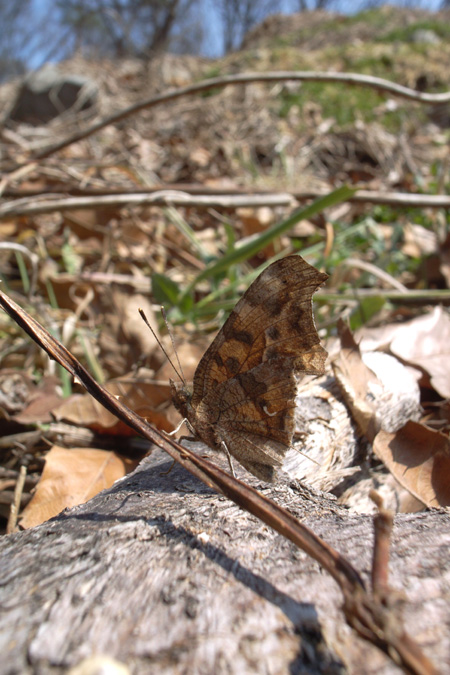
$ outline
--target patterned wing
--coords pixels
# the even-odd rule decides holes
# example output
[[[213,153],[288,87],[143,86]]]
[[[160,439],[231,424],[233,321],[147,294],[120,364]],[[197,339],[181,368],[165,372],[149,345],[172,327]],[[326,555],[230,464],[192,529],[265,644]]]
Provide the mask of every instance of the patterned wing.
[[[198,365],[194,378],[192,405],[194,409],[209,393],[228,380],[253,369],[260,364],[280,359],[290,359],[290,370],[321,375],[327,354],[320,344],[312,313],[312,295],[326,279],[327,275],[318,271],[299,256],[288,256],[268,266],[253,283],[242,297]]]
[[[217,448],[223,441],[230,453],[244,466],[255,475],[266,480],[272,480],[275,468],[281,465],[284,455],[292,440],[296,390],[296,383],[290,359],[279,359],[274,363],[266,362],[229,380],[208,393],[200,407],[209,418],[209,428],[213,429]]]

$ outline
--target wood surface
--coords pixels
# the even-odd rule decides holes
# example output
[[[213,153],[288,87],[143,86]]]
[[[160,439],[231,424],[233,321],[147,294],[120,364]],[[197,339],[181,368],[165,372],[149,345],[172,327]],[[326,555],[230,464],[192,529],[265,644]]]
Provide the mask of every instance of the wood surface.
[[[157,449],[132,473],[82,506],[71,509],[41,526],[0,539],[0,673],[64,673],[93,654],[112,657],[126,666],[125,673],[376,673],[382,675],[400,671],[385,655],[358,637],[346,624],[340,609],[341,595],[334,581],[301,551],[253,517],[200,483],[180,466],[171,467],[173,461]],[[450,568],[449,564],[450,514],[436,511],[396,516],[392,546],[390,585],[404,593],[404,625],[441,672],[450,672]],[[270,486],[236,467],[237,474],[283,505],[354,564],[367,581],[370,572],[373,534],[372,517],[351,515],[331,498],[287,479]],[[101,672],[82,668],[83,673]]]

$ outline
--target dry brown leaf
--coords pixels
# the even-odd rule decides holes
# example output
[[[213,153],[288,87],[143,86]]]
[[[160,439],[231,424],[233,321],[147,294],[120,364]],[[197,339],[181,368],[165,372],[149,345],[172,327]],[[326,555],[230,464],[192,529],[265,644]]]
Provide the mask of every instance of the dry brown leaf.
[[[126,381],[122,380],[114,381],[105,386],[112,395],[119,397],[122,402],[160,429],[170,432],[174,427],[168,420],[165,410],[157,410],[156,408],[165,402],[170,400],[170,390],[169,385],[154,384],[146,382],[141,382],[135,375]],[[127,435],[133,432],[88,394],[74,394],[61,404],[54,412],[54,418],[100,431],[108,430],[108,433]]]
[[[190,154],[190,158],[193,163],[200,167],[205,168],[210,164],[211,160],[211,153],[205,148],[201,147],[197,147],[192,150]]]
[[[432,312],[402,324],[394,324],[375,329],[361,331],[357,334],[361,339],[360,345],[363,350],[389,347],[392,353],[404,361],[414,366],[418,366],[428,373],[431,379],[431,384],[438,393],[444,398],[450,398],[450,317],[447,311],[441,307],[435,307]]]
[[[141,380],[135,373],[110,382],[105,386],[112,395],[120,397],[120,400],[159,429],[169,432],[173,430],[179,420],[179,415],[174,411],[171,401],[169,378],[177,379],[171,364],[166,360],[154,377],[156,383]],[[111,413],[104,408],[88,394],[74,394],[63,402],[53,413],[56,419],[91,428],[100,432],[106,430],[111,434],[130,435],[131,431]],[[191,381],[197,365],[204,351],[201,346],[184,343],[177,350],[187,382]],[[163,406],[167,401],[168,407]],[[140,319],[141,323],[145,326],[144,322]]]
[[[410,419],[419,419],[422,413],[420,402],[420,391],[414,374],[393,356],[382,352],[369,352],[361,353],[349,329],[340,327],[341,348],[338,356],[333,363],[334,374],[360,431],[372,442],[378,429],[394,432],[400,428]]]
[[[354,337],[362,352],[379,350],[381,351],[385,351],[389,350],[390,345],[399,330],[401,330],[404,324],[400,324],[388,324],[376,327],[362,327],[355,332]]]
[[[434,308],[432,312],[403,325],[402,330],[397,332],[391,344],[391,351],[402,360],[421,367],[430,375],[432,387],[444,398],[450,398],[450,317],[447,311],[439,306]]]
[[[131,295],[118,287],[114,286],[112,293],[114,304],[113,312],[120,325],[121,330],[125,339],[126,343],[133,342],[138,345],[141,355],[145,357],[151,354],[157,346],[156,340],[142,319],[139,313],[139,308],[143,309],[154,330],[157,330],[152,306],[147,297],[134,293]]]
[[[9,221],[0,223],[0,241],[6,241],[8,237],[11,238],[16,234],[18,227],[17,223],[11,221],[7,222]]]
[[[410,421],[395,433],[380,431],[375,438],[373,445],[373,450],[401,485],[428,507],[442,507],[450,505],[450,442],[447,436],[439,432],[432,430],[417,422]]]
[[[371,379],[368,394],[373,400],[380,426],[383,430],[394,432],[400,428],[410,419],[419,420],[423,413],[421,405],[421,394],[418,382],[421,373],[411,367],[406,366],[393,356],[381,351],[361,353],[361,357],[364,363],[376,376],[377,381]]]
[[[101,349],[102,368],[108,373],[108,378],[117,377],[130,370],[139,362],[148,357],[158,348],[156,340],[140,316],[138,310],[142,308],[151,324],[157,332],[152,305],[146,297],[113,284],[102,290],[101,299],[104,315],[102,330],[99,336],[99,345]]]
[[[243,237],[250,237],[259,233],[267,229],[272,223],[274,219],[274,215],[273,210],[267,207],[253,208],[243,208],[237,209],[236,214],[239,218],[242,224],[242,233]],[[272,242],[259,253],[259,257],[268,259],[274,256],[276,251],[273,242]]]
[[[41,380],[34,393],[30,393],[29,404],[20,412],[13,419],[21,424],[46,423],[53,422],[52,411],[61,405],[62,397],[58,392],[59,380],[54,376],[47,376]]]
[[[36,526],[61,512],[64,508],[71,507],[84,503],[90,499],[100,491],[109,487],[117,480],[125,475],[135,468],[137,462],[120,457],[115,453],[97,449],[75,448],[68,450],[58,446],[54,446],[47,455],[44,470],[33,497],[25,509],[20,524],[25,529]]]
[[[184,377],[187,382],[192,382],[196,368],[208,345],[207,340],[201,344],[184,342],[181,344],[177,344],[176,348],[183,372]],[[169,379],[176,380],[177,377],[170,362],[166,358],[154,377],[160,382],[165,382],[169,383]],[[175,358],[173,358],[174,363],[177,363]],[[168,397],[170,399],[170,390]]]
[[[31,396],[35,393],[36,389],[31,377],[25,373],[12,368],[5,368],[0,371],[0,408],[10,414],[18,413],[25,408]]]
[[[417,422],[410,420],[403,424],[402,415],[409,415],[419,412],[419,399],[413,392],[397,400],[394,395],[391,405],[393,414],[389,416],[389,408],[384,405],[385,393],[385,378],[380,379],[367,367],[349,330],[340,328],[342,350],[333,365],[337,381],[356,422],[368,440],[373,442],[373,449],[375,453],[398,482],[415,497],[428,506],[442,506],[450,504],[450,441],[445,435],[430,430]],[[402,378],[397,367],[403,369],[410,379],[410,387],[412,391],[415,383],[413,378],[400,363],[390,365],[394,380]],[[363,357],[378,356],[393,361],[393,357],[384,354],[371,352]],[[402,425],[397,431],[395,426],[397,416]],[[377,433],[376,429],[384,429]]]
[[[369,384],[373,385],[372,389],[379,386],[376,376],[364,363],[361,357],[359,347],[356,343],[350,330],[341,322],[338,326],[341,342],[341,349],[338,356],[332,364],[335,377],[353,417],[361,432],[369,441],[373,440],[377,431],[376,412],[373,400],[373,396],[369,394]]]
[[[404,243],[401,250],[406,255],[413,257],[421,258],[425,255],[430,255],[438,252],[438,238],[436,233],[418,224],[410,223],[406,223],[403,229]]]

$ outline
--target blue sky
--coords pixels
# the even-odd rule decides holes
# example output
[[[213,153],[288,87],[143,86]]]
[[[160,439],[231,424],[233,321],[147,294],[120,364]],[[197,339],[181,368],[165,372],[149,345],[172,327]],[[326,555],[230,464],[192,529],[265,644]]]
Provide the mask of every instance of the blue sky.
[[[23,54],[29,68],[38,68],[53,50],[50,43],[45,49],[36,45],[39,37],[39,25],[45,17],[54,15],[54,0],[32,0],[32,11],[30,15],[30,25],[35,26],[35,32],[25,39],[28,48],[24,48]],[[220,27],[220,19],[215,8],[214,0],[203,0],[205,23],[208,27],[209,34],[205,40],[204,49],[204,56],[217,57],[222,55],[223,51],[222,37]],[[344,0],[340,2],[336,0],[329,9],[346,14],[358,12],[368,4],[367,0],[362,0],[358,2],[351,2]],[[441,0],[424,0],[420,2],[414,2],[415,6],[434,11],[440,8]],[[299,3],[294,0],[283,0],[283,13],[290,14]],[[408,0],[395,2],[395,0],[391,0],[390,4],[399,6],[411,4]],[[60,38],[59,32],[55,31],[55,44]],[[34,45],[33,36],[37,40]]]
[[[214,3],[213,0],[203,0],[205,11],[205,15],[208,16],[208,27],[210,31],[210,35],[206,42],[205,48],[207,50],[205,55],[213,57],[221,56],[223,52],[222,40],[218,18],[213,8]],[[339,12],[345,14],[354,14],[368,6],[368,0],[360,0],[356,2],[352,2],[348,0],[339,1],[335,0],[330,7],[330,11]],[[392,0],[388,3],[381,3],[397,6],[408,6],[408,4],[413,4],[418,8],[426,9],[430,11],[437,11],[442,4],[442,0],[421,0],[412,3],[407,0]],[[298,0],[283,0],[282,7],[282,13],[289,14],[293,12],[298,5]]]

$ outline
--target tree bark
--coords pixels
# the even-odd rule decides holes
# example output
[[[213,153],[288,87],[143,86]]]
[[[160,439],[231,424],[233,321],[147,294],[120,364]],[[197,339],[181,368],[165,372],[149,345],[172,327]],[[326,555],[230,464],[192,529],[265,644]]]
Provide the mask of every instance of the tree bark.
[[[125,664],[130,673],[280,673],[357,673],[382,675],[398,672],[397,667],[375,647],[361,640],[346,624],[340,609],[341,593],[332,579],[295,546],[223,497],[213,492],[179,466],[166,473],[173,462],[157,449],[134,472],[84,505],[66,511],[35,529],[4,537],[0,542],[0,646],[2,674],[62,673],[93,654],[110,656]],[[450,516],[445,512],[436,511],[396,516],[392,543],[391,586],[405,594],[403,617],[406,629],[442,673],[450,671],[450,569],[448,558],[450,539]],[[236,467],[237,473],[295,514],[316,533],[349,559],[366,580],[370,572],[372,545],[372,517],[351,515],[331,498],[311,491],[290,480],[269,486]]]

